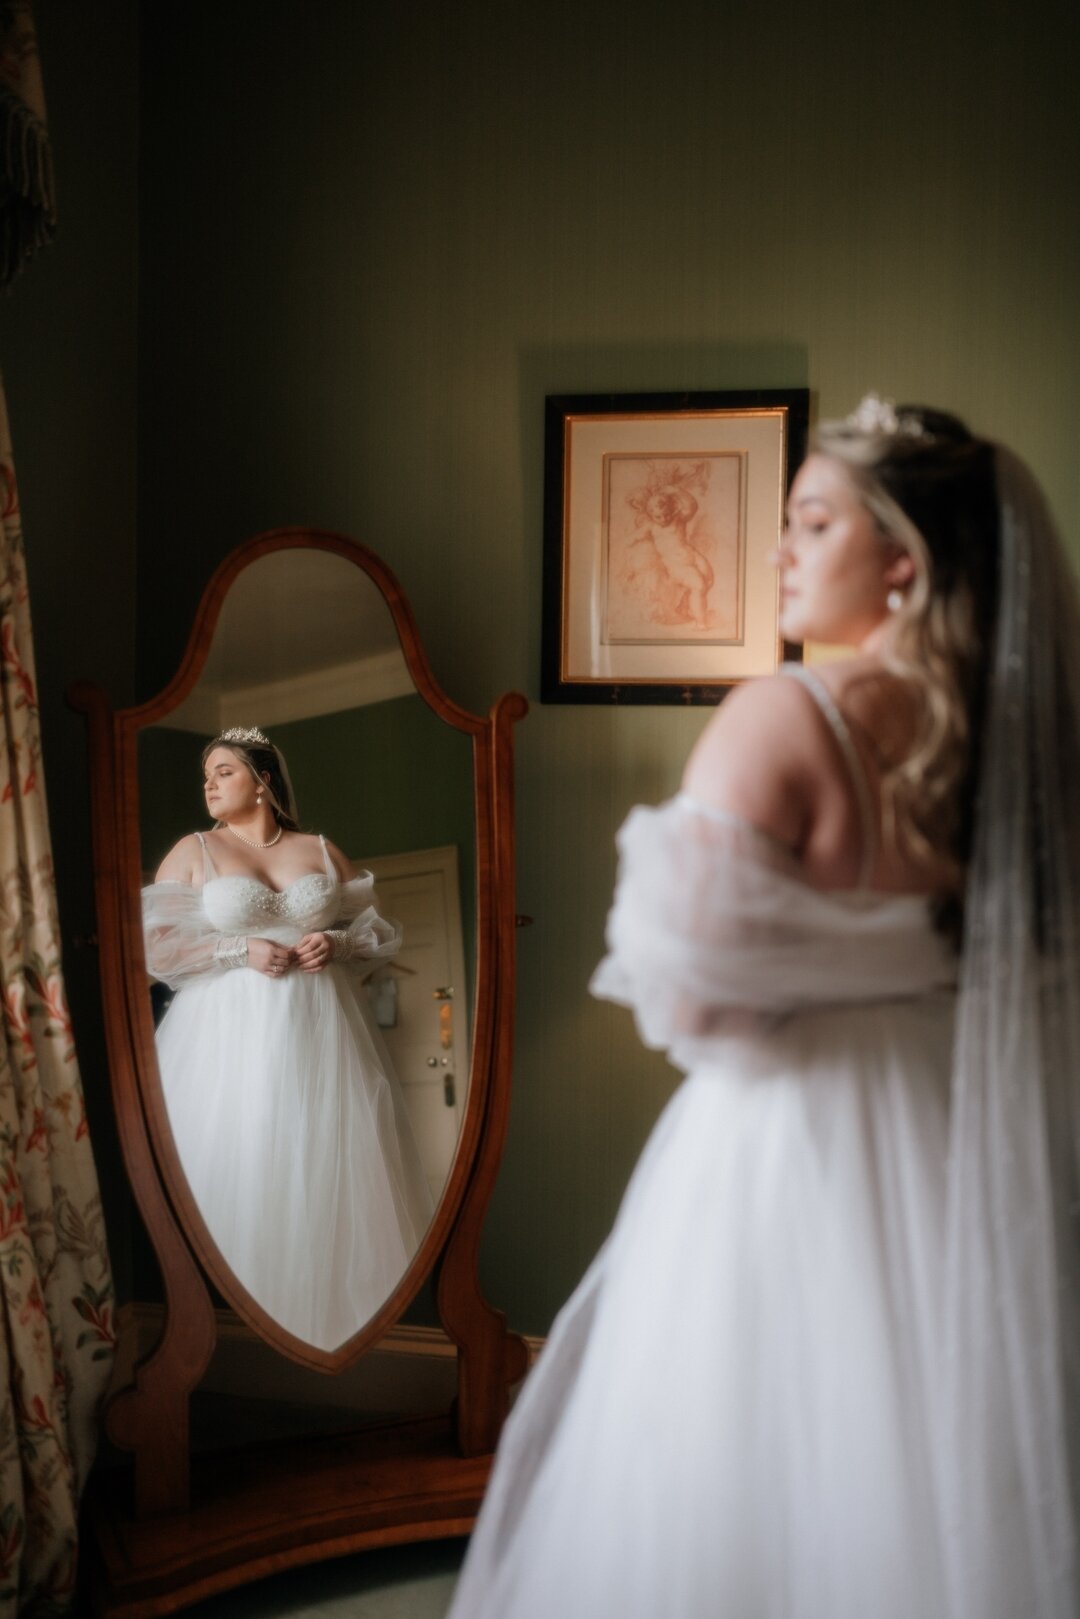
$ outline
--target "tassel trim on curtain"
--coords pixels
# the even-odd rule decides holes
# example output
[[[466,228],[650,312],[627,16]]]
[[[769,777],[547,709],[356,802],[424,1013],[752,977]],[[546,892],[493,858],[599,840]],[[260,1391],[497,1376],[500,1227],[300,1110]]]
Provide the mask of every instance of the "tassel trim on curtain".
[[[0,288],[8,289],[32,256],[55,238],[56,222],[53,169],[34,19],[28,0],[5,0],[0,6]]]

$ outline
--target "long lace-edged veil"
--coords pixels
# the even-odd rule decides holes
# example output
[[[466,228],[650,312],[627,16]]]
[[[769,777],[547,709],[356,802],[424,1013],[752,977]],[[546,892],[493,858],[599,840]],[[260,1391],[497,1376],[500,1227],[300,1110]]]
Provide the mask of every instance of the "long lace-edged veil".
[[[939,1456],[944,1550],[954,1613],[965,1616],[991,1611],[1039,1614],[1040,1619],[1076,1619],[1079,1581],[1075,1545],[1080,1384],[1080,800],[1080,613],[1075,582],[1036,482],[1017,457],[999,447],[996,458],[1001,521],[1000,594],[978,794],[975,844],[968,885],[950,1131],[947,1330]]]

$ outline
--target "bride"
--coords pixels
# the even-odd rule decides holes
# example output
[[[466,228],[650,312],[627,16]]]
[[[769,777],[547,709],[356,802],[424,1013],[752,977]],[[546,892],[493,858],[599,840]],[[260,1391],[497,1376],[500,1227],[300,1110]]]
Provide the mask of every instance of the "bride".
[[[289,778],[280,753],[258,729],[224,731],[203,752],[204,790],[213,830],[181,838],[142,895],[149,974],[178,991],[156,1034],[159,1066],[174,1144],[197,1206],[220,1252],[248,1293],[274,1320],[306,1343],[331,1351],[358,1331],[400,1282],[429,1224],[433,1205],[396,1078],[357,974],[400,949],[400,928],[377,913],[371,873],[358,874],[327,839],[299,832]]]
[[[1080,621],[1074,584],[1033,481],[1017,459],[938,411],[896,408],[872,395],[848,421],[823,427],[793,484],[778,562],[784,637],[848,645],[854,656],[813,670],[796,665],[734,691],[705,729],[674,800],[632,812],[620,835],[620,877],[594,993],[632,1007],[643,1039],[687,1072],[635,1171],[612,1235],[562,1315],[508,1425],[452,1611],[456,1619],[967,1619],[1076,1619],[1076,1516],[1080,1083]]]

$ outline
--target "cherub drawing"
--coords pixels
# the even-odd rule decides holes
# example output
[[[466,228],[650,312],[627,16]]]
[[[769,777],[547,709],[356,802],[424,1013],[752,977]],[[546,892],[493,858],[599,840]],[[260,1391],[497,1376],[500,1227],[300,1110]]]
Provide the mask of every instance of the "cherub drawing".
[[[714,583],[714,570],[706,554],[695,541],[694,520],[700,511],[697,496],[706,496],[712,468],[706,460],[689,463],[668,460],[647,462],[646,482],[626,495],[626,504],[633,510],[635,535],[624,551],[616,580],[621,590],[633,596],[639,614],[656,625],[670,627],[687,626],[706,631],[712,624],[708,597]]]

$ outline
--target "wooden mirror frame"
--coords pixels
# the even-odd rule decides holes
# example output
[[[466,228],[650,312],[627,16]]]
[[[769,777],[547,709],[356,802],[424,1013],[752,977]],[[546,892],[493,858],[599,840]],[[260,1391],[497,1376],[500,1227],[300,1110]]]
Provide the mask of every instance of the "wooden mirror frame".
[[[466,1533],[474,1520],[513,1383],[526,1371],[526,1347],[480,1292],[477,1259],[481,1230],[505,1140],[511,1076],[515,953],[512,725],[528,711],[524,697],[507,693],[481,718],[452,703],[435,682],[405,595],[389,568],[364,545],[335,532],[301,527],[272,530],[239,545],[217,568],[203,594],[179,670],[157,697],[115,712],[100,688],[84,682],[70,688],[69,703],[87,717],[93,847],[102,997],[115,1115],[130,1186],[159,1264],[165,1291],[165,1324],[158,1342],[107,1408],[106,1431],[117,1447],[134,1452],[134,1485],[103,1476],[89,1503],[99,1555],[98,1612],[135,1616],[163,1614],[276,1569],[371,1546]],[[424,1240],[396,1289],[374,1316],[335,1352],[317,1351],[274,1322],[232,1275],[198,1211],[175,1152],[158,1073],[142,931],[137,741],[141,730],[163,719],[191,693],[204,667],[228,588],[250,564],[286,548],[335,553],[364,571],[387,601],[416,690],[441,720],[472,738],[476,852],[476,967],[471,1065],[465,1112],[450,1172]],[[296,1361],[330,1373],[347,1367],[382,1337],[430,1277],[442,1326],[458,1350],[457,1400],[446,1416],[362,1427],[351,1434],[261,1444],[227,1458],[215,1452],[202,1472],[189,1447],[189,1397],[209,1366],[217,1335],[207,1276],[265,1341]]]

